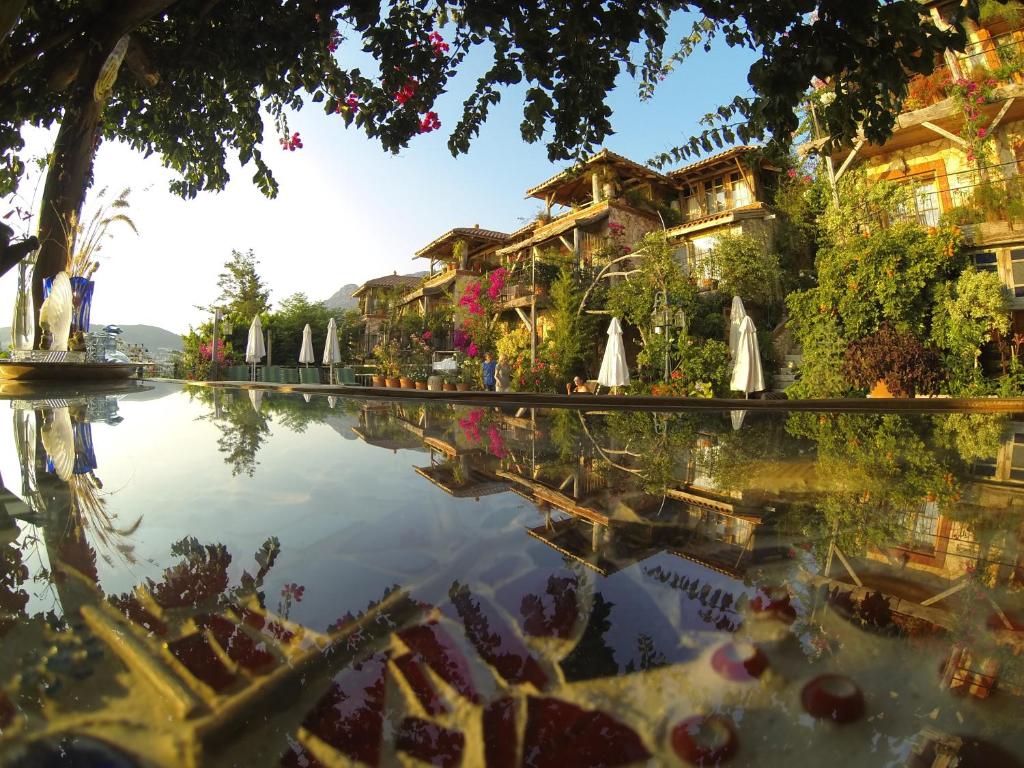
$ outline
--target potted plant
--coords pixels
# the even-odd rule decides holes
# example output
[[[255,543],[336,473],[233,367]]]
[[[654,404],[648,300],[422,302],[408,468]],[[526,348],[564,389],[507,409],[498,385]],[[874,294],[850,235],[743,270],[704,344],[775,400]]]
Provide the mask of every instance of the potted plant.
[[[452,391],[457,391],[456,376],[452,374],[445,374],[443,377],[443,391],[454,392]]]
[[[458,377],[456,385],[457,391],[467,391],[471,389],[472,384],[476,381],[479,367],[479,363],[475,357],[471,357],[467,355],[460,362],[458,373]]]
[[[857,386],[871,389],[870,396],[906,398],[919,394],[936,394],[941,380],[941,359],[934,347],[926,346],[912,333],[899,331],[887,324],[874,333],[851,343],[845,351],[844,371],[850,380]]]
[[[378,345],[374,350],[374,354],[378,361],[378,365],[380,373],[385,379],[385,385],[388,387],[396,388],[401,386],[399,375],[399,366],[398,361],[399,349],[397,341],[393,340],[383,344]]]

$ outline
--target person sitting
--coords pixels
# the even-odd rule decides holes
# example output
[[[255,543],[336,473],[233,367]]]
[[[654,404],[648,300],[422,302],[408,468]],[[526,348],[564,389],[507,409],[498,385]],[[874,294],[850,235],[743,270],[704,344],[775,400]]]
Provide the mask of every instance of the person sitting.
[[[575,376],[572,382],[566,385],[567,394],[582,393],[592,393],[586,382],[580,376]]]

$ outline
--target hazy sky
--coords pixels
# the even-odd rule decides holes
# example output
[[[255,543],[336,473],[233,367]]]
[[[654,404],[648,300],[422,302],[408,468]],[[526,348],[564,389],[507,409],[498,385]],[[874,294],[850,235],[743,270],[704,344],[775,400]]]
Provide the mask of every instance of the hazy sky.
[[[479,57],[437,104],[442,130],[417,137],[399,156],[386,153],[356,129],[346,130],[339,117],[328,117],[313,103],[290,118],[291,130],[300,131],[305,148],[292,152],[283,151],[270,125],[266,129],[264,153],[281,186],[277,199],[266,200],[251,182],[252,169],[232,164],[232,178],[226,190],[183,201],[166,191],[171,175],[156,156],[146,159],[120,144],[104,143],[96,158],[94,191],[107,185],[112,193],[131,186],[131,215],[141,235],[122,228],[104,247],[93,301],[93,321],[157,325],[179,333],[205,317],[194,305],[208,305],[217,298],[216,278],[233,249],[254,249],[274,303],[299,290],[316,300],[327,298],[343,285],[394,272],[425,270],[427,262],[410,258],[415,251],[452,227],[476,225],[509,232],[519,227],[539,209],[540,201],[524,199],[523,191],[569,165],[548,163],[544,144],[527,145],[519,137],[522,89],[507,91],[467,155],[453,158],[446,148],[447,132],[457,121],[469,85],[478,75]],[[696,132],[698,118],[747,89],[746,76],[752,53],[724,49],[694,58],[662,84],[653,101],[639,102],[634,82],[624,76],[612,99],[615,133],[604,146],[642,162]],[[0,325],[9,325],[16,288],[16,269],[0,279]],[[31,128],[24,133],[31,151],[42,156],[52,147],[52,134]],[[7,212],[8,201],[1,201],[0,216]],[[32,185],[24,183],[21,192],[28,196]],[[89,196],[84,216],[91,212]]]

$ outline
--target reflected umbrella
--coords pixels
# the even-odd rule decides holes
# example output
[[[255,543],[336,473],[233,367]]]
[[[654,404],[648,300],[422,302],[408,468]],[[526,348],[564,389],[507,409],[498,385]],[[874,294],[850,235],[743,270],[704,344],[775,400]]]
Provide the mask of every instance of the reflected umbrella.
[[[263,391],[259,389],[249,389],[249,398],[256,413],[260,413],[262,405]]]
[[[746,410],[732,410],[730,413],[731,422],[733,431],[738,431],[742,428],[744,419],[747,412]]]

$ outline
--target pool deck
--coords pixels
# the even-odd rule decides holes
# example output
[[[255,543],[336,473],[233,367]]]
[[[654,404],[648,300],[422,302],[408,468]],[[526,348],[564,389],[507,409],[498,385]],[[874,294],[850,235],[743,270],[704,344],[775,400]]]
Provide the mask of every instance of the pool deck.
[[[517,392],[497,393],[481,391],[449,392],[434,392],[425,390],[338,385],[284,384],[244,381],[197,382],[168,379],[150,379],[146,381],[173,381],[178,383],[215,388],[239,388],[290,393],[305,393],[379,400],[393,400],[441,401],[473,405],[614,410],[672,411],[695,410],[878,412],[924,413],[949,412],[1024,413],[1024,398],[950,398],[946,397],[898,398],[856,398],[769,400],[749,400],[734,398],[687,398],[623,395],[525,393]]]

